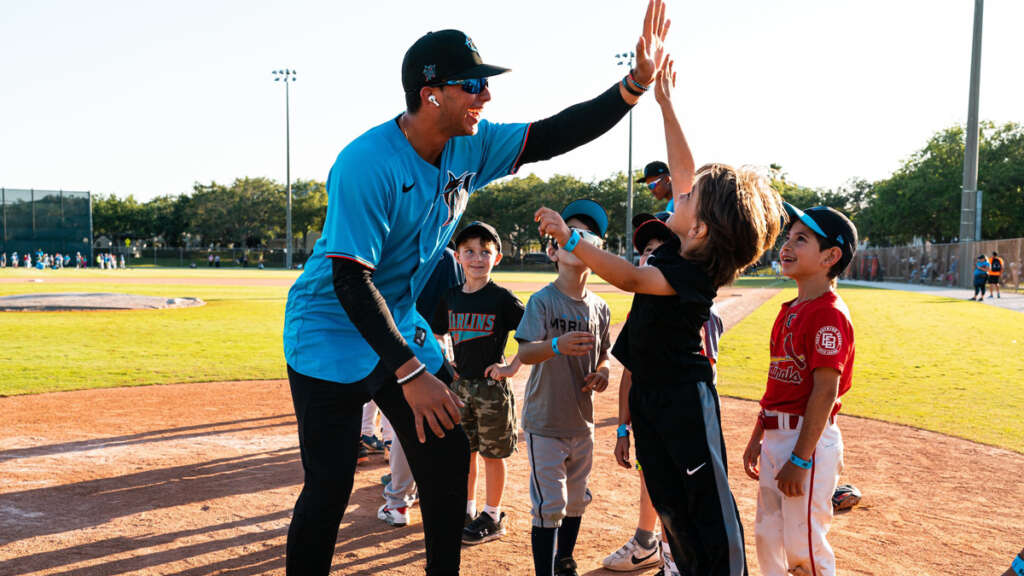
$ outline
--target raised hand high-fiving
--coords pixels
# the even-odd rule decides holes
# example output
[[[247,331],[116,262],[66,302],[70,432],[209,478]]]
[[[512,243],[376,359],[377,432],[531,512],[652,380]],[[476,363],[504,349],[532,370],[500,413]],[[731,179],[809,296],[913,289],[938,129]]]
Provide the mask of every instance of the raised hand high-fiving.
[[[674,68],[674,62],[670,57],[667,62],[656,78],[654,89],[656,101],[661,105],[671,102],[671,92],[675,85],[676,78]]]
[[[646,12],[642,33],[636,45],[636,60],[634,72],[634,79],[639,83],[648,86],[653,83],[659,72],[664,67],[667,56],[664,44],[664,40],[669,30],[671,22],[666,16],[666,7],[663,0],[650,0]]]

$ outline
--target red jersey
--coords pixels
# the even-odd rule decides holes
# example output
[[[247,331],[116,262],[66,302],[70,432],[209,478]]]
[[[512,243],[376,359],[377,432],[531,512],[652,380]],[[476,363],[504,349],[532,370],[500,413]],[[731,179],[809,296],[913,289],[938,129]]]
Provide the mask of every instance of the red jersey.
[[[770,348],[771,358],[766,390],[760,402],[763,409],[803,415],[813,386],[813,371],[824,366],[840,371],[839,398],[851,388],[855,348],[853,328],[846,303],[832,290],[820,297],[794,305],[792,301],[783,304],[772,329]],[[837,399],[832,415],[839,411],[842,402]]]

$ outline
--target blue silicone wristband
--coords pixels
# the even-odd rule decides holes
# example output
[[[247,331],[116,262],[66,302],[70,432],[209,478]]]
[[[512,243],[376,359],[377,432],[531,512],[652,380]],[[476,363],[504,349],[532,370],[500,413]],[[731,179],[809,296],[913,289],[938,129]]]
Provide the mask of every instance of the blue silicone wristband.
[[[789,461],[795,465],[803,469],[810,469],[812,465],[812,460],[805,460],[799,457],[795,453],[791,453]]]
[[[629,426],[626,424],[620,424],[617,429],[617,438],[627,437],[629,434]]]
[[[1024,559],[1019,555],[1014,558],[1011,568],[1014,573],[1019,576],[1024,576]]]
[[[558,341],[558,337],[554,337],[552,340],[551,347],[555,355],[561,355],[560,350],[559,352],[557,341]]]
[[[562,248],[568,252],[572,252],[576,247],[581,239],[581,236],[577,230],[572,230],[572,232],[569,239],[566,243]]]

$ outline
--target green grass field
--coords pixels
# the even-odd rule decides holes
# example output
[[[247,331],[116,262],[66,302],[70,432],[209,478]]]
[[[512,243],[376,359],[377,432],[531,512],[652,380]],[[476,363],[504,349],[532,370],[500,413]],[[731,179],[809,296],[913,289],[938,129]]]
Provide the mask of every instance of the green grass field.
[[[1024,452],[1024,428],[1020,424],[1024,398],[1021,376],[1024,372],[1024,320],[1018,312],[919,293],[848,287],[839,289],[851,311],[855,329],[856,356],[852,389],[844,398],[843,413],[905,424]],[[735,327],[722,338],[718,388],[723,395],[759,400],[763,392],[769,362],[768,343],[771,327],[781,303],[796,296],[795,288],[786,288]]]
[[[96,312],[0,313],[0,330],[4,335],[0,356],[4,376],[0,381],[0,396],[101,387],[226,380],[285,378],[281,341],[286,286],[146,285],[118,284],[118,278],[294,278],[297,272],[244,269],[150,269],[43,272],[0,269],[0,278],[27,281],[0,284],[0,295],[40,292],[117,292],[205,299],[207,306],[180,310]],[[924,294],[843,287],[841,292],[851,308],[856,329],[857,355],[853,390],[845,399],[843,412],[916,426],[1024,452],[1024,428],[1019,426],[1024,400],[1020,378],[1024,371],[1024,323],[1017,312]],[[779,304],[796,293],[789,287],[730,331],[723,340],[719,387],[724,395],[755,399],[761,396],[768,364],[767,338]],[[631,299],[630,295],[606,293],[614,324],[624,320]],[[498,283],[551,281],[553,274],[510,272],[497,276]],[[109,279],[109,282],[29,283],[30,278],[55,278]],[[740,286],[788,285],[769,278],[740,280]],[[515,354],[515,343],[510,338],[507,354]],[[516,292],[525,303],[530,293]]]

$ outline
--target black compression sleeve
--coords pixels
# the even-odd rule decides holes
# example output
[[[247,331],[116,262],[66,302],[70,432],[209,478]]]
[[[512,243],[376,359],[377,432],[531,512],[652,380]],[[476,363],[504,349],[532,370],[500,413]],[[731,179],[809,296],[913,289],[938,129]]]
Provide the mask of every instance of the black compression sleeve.
[[[551,117],[532,123],[529,128],[528,138],[515,168],[527,163],[545,160],[564,153],[593,140],[613,127],[632,107],[623,100],[619,90],[619,82],[595,98],[572,106]]]
[[[414,356],[398,329],[384,299],[373,283],[373,271],[353,261],[339,258],[332,258],[332,273],[335,292],[344,310],[355,327],[381,360],[392,372]]]

